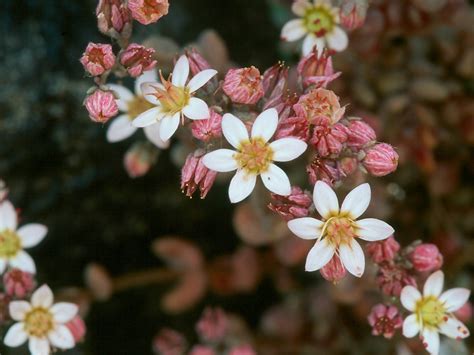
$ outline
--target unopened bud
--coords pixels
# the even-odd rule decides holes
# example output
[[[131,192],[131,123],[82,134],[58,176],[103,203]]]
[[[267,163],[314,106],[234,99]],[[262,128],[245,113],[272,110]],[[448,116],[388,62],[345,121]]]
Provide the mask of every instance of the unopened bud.
[[[105,91],[97,89],[90,95],[85,98],[84,104],[89,114],[90,119],[96,122],[105,123],[111,118],[118,114],[118,106],[113,92],[109,91]]]
[[[384,143],[380,143],[367,150],[366,155],[363,161],[363,165],[370,174],[378,177],[386,175],[393,172],[397,169],[399,156],[398,155],[391,145]]]
[[[262,78],[258,69],[252,66],[252,67],[236,69],[230,69],[225,76],[223,87],[225,94],[229,96],[233,102],[244,104],[255,104],[263,97],[264,93],[262,82]]]

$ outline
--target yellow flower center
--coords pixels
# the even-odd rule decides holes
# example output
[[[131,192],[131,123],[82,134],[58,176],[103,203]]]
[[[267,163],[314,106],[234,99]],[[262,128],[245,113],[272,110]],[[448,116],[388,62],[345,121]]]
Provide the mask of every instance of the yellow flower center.
[[[30,336],[34,336],[40,338],[45,337],[54,328],[54,324],[53,317],[50,311],[48,309],[37,307],[31,310],[26,314],[24,322],[25,326],[25,330]]]
[[[130,120],[132,120],[142,113],[154,107],[154,105],[150,103],[142,96],[135,96],[132,100],[128,101],[128,115]]]
[[[345,216],[339,215],[330,218],[326,221],[323,227],[322,232],[322,236],[326,236],[327,240],[332,244],[338,247],[342,244],[349,244],[352,239],[356,237],[354,224],[353,220]]]
[[[249,140],[241,143],[237,153],[234,156],[238,164],[241,169],[245,169],[249,174],[259,174],[266,171],[273,160],[274,153],[270,146],[261,138],[252,138]]]
[[[171,115],[181,111],[184,107],[188,105],[191,97],[191,94],[188,87],[179,87],[172,84],[170,80],[165,80],[160,73],[162,83],[165,88],[156,87],[156,92],[152,94],[159,100],[163,111]]]
[[[312,33],[318,37],[323,37],[326,33],[331,32],[338,21],[337,14],[335,10],[328,6],[324,4],[320,4],[315,6],[308,9],[305,14],[303,18],[304,24],[308,32]]]
[[[0,258],[10,258],[15,256],[21,249],[21,240],[17,234],[18,233],[8,229],[4,229],[6,230],[0,231]]]
[[[446,310],[443,304],[437,298],[433,296],[424,297],[416,303],[416,312],[418,321],[421,321],[424,327],[438,327],[438,325],[447,320]]]

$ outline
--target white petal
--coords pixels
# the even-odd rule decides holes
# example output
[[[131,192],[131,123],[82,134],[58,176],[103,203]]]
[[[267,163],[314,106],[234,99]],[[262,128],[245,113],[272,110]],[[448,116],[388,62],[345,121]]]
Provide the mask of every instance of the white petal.
[[[350,245],[346,244],[341,244],[339,247],[339,256],[344,267],[352,274],[357,277],[361,277],[364,272],[365,266],[365,257],[363,251],[358,242],[353,238]]]
[[[321,233],[321,230],[324,224],[323,222],[314,218],[308,217],[302,217],[304,218],[299,218],[288,221],[288,227],[291,231],[293,233],[297,236],[303,239],[315,239],[319,237]]]
[[[425,282],[423,290],[423,294],[426,298],[426,296],[431,296],[438,297],[441,293],[443,288],[444,280],[444,276],[443,272],[439,270],[439,271],[435,272],[429,276]]]
[[[235,170],[239,167],[234,157],[236,153],[235,151],[228,149],[219,149],[206,154],[203,158],[203,164],[209,169],[220,172],[227,172]]]
[[[311,8],[311,4],[306,1],[294,1],[292,5],[292,12],[298,16],[302,17],[305,15],[306,11],[310,6]]]
[[[414,287],[410,285],[408,285],[403,288],[401,292],[400,299],[400,300],[402,304],[406,309],[410,311],[414,311],[417,301],[422,297],[419,291]]]
[[[135,90],[135,94],[138,96],[143,96],[141,88],[141,85],[144,83],[157,82],[158,78],[157,73],[155,69],[154,69],[143,72],[144,73],[137,78],[136,79],[134,85]]]
[[[0,275],[3,274],[4,270],[5,271],[7,264],[7,260],[3,259],[0,259]]]
[[[140,85],[140,90],[145,100],[152,104],[156,105],[160,105],[160,101],[158,99],[155,94],[157,92],[157,88],[162,89],[160,90],[165,90],[164,86],[161,84],[157,82],[145,82]]]
[[[274,164],[270,164],[267,170],[261,173],[261,178],[263,183],[267,189],[276,194],[284,196],[287,196],[291,194],[291,185],[288,177],[284,171],[280,168]]]
[[[203,86],[213,77],[217,74],[217,71],[213,69],[207,69],[198,73],[189,81],[188,86],[191,94]]]
[[[146,127],[143,129],[146,136],[150,142],[151,142],[157,147],[161,149],[165,149],[169,147],[170,143],[170,140],[164,141],[160,138],[160,133],[159,133],[161,125],[161,121],[156,124],[151,125]]]
[[[190,119],[194,120],[198,120],[207,119],[210,117],[209,108],[206,102],[201,99],[195,97],[191,97],[189,101],[189,104],[183,108],[183,111],[184,115]]]
[[[440,301],[443,302],[448,312],[453,312],[457,310],[463,306],[468,300],[470,295],[470,290],[463,288],[454,288],[448,290],[441,294],[439,298]]]
[[[78,311],[78,306],[72,303],[62,302],[60,302],[53,305],[50,310],[53,315],[56,322],[61,323],[65,323],[71,320],[77,315]]]
[[[251,133],[251,137],[254,138],[260,137],[266,142],[272,137],[276,130],[278,123],[278,112],[273,108],[266,110],[259,114],[255,120],[252,127]]]
[[[164,141],[168,141],[176,131],[178,129],[180,121],[180,112],[176,112],[173,116],[165,116],[161,121],[160,129],[159,130],[160,138]]]
[[[339,205],[337,197],[335,193],[329,185],[322,181],[317,181],[314,188],[313,194],[313,198],[316,209],[321,216],[325,219],[328,219],[331,215],[339,212]]]
[[[241,201],[251,194],[255,186],[256,180],[256,175],[251,174],[247,174],[244,170],[238,170],[234,177],[232,179],[229,186],[229,198],[232,203],[236,203]]]
[[[285,162],[293,160],[303,154],[307,147],[307,144],[303,141],[299,139],[289,137],[285,138],[279,139],[271,143],[270,146],[274,153],[273,160],[279,162]]]
[[[328,34],[326,38],[328,42],[328,47],[337,51],[342,51],[347,48],[348,42],[348,37],[346,33],[340,27],[336,26],[331,34]]]
[[[6,200],[0,203],[0,231],[4,229],[16,230],[17,224],[17,215],[15,210],[14,207],[10,201]]]
[[[42,338],[30,337],[29,342],[29,350],[31,354],[32,355],[49,355],[50,353],[50,347],[49,342],[46,338]]]
[[[132,123],[128,115],[121,115],[112,121],[107,130],[106,137],[108,142],[114,143],[115,142],[121,141],[129,137],[135,133],[137,129]]]
[[[467,328],[463,323],[451,316],[448,316],[447,321],[443,322],[439,327],[439,332],[451,338],[458,339],[466,338],[470,335],[469,331]]]
[[[222,121],[222,128],[223,134],[229,143],[234,147],[238,149],[240,146],[241,141],[249,140],[248,132],[246,127],[242,121],[233,115],[228,113],[224,115]]]
[[[412,314],[405,318],[405,319],[403,323],[403,335],[408,338],[414,337],[415,335],[419,333],[420,329],[420,326],[417,320],[417,316],[416,314]]]
[[[362,239],[368,241],[377,241],[382,240],[387,238],[394,233],[394,229],[390,225],[383,221],[373,218],[365,218],[367,219],[357,220],[356,224],[358,228],[356,231],[357,236]]]
[[[155,124],[161,119],[162,119],[164,115],[161,111],[161,107],[154,107],[142,113],[135,118],[132,123],[134,127],[145,127],[150,125]]]
[[[439,351],[440,340],[439,339],[439,335],[437,331],[426,328],[422,331],[422,337],[423,344],[426,344],[426,349],[430,354],[434,355],[438,355]]]
[[[172,84],[179,87],[184,87],[186,83],[189,73],[189,62],[186,56],[182,55],[178,60],[175,65],[172,75]]]
[[[57,325],[53,331],[48,334],[48,337],[52,345],[60,349],[70,349],[74,347],[75,343],[74,338],[70,330],[64,325]]]
[[[25,251],[21,250],[14,257],[10,259],[9,264],[13,267],[34,274],[36,273],[36,269],[34,261],[29,254],[28,255]]]
[[[335,249],[333,245],[327,242],[327,238],[325,238],[316,242],[316,243],[309,252],[306,259],[305,268],[306,271],[314,271],[318,270],[327,264],[332,258],[335,252]]]
[[[371,193],[370,184],[365,183],[358,186],[351,191],[345,198],[342,204],[341,209],[341,213],[348,213],[351,219],[355,220],[356,219],[365,212],[370,202],[371,197]]]
[[[325,46],[324,40],[321,38],[316,37],[314,34],[308,34],[303,42],[303,44],[302,51],[305,56],[309,54],[313,49],[316,45],[319,54],[322,52]]]
[[[10,347],[17,347],[21,345],[27,341],[28,335],[25,331],[24,328],[25,325],[22,323],[16,323],[12,326],[11,326],[5,336],[4,340],[3,340],[6,345]]]
[[[134,96],[132,92],[127,88],[125,86],[114,84],[107,84],[110,90],[111,90],[115,92],[118,99],[116,100],[119,110],[123,112],[127,112],[128,110],[128,102],[132,100],[133,100]]]
[[[10,315],[13,320],[20,321],[24,320],[25,316],[26,313],[31,310],[31,306],[29,302],[25,301],[12,301],[9,305],[9,311]]]
[[[35,246],[41,242],[46,235],[48,230],[47,227],[41,224],[28,224],[23,226],[18,229],[17,233],[21,240],[22,247],[27,248]]]
[[[303,20],[299,19],[295,19],[286,23],[283,27],[281,33],[281,39],[285,41],[295,41],[303,37],[307,32],[305,27],[304,26]]]
[[[34,292],[31,299],[31,303],[33,307],[42,307],[48,309],[52,306],[54,298],[53,294],[50,288],[45,284],[46,285],[43,285]]]

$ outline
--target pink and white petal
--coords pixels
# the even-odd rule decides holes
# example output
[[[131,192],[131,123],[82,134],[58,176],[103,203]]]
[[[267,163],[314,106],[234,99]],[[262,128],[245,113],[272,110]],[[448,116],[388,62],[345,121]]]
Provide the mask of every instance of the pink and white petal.
[[[77,315],[78,311],[78,307],[76,304],[65,302],[60,302],[53,305],[50,310],[53,315],[55,322],[60,323],[65,323],[71,320]]]
[[[297,236],[303,239],[307,239],[309,240],[318,238],[321,234],[322,227],[325,226],[323,222],[314,218],[308,217],[304,217],[302,218],[298,218],[288,221],[287,225],[291,232]]]
[[[289,137],[285,138],[281,138],[269,144],[272,149],[274,154],[273,156],[273,160],[279,162],[285,162],[293,160],[300,156],[307,149],[307,145],[304,141],[294,138]]]
[[[5,259],[0,259],[0,276],[5,271],[7,264],[7,260]]]
[[[28,345],[31,355],[49,355],[50,353],[50,346],[49,342],[47,338],[43,338],[31,337],[29,339],[29,345]]]
[[[289,41],[290,42],[298,40],[304,36],[307,32],[302,19],[293,19],[295,20],[291,20],[284,25],[281,32],[281,39],[285,41]]]
[[[307,9],[311,7],[311,5],[308,1],[304,0],[296,0],[298,1],[294,1],[292,5],[292,12],[296,15],[302,17],[305,15]]]
[[[155,69],[150,70],[146,71],[135,80],[134,86],[135,94],[138,96],[143,96],[141,85],[145,83],[157,82],[158,78],[157,73]]]
[[[364,213],[369,205],[371,198],[371,189],[369,184],[365,183],[358,186],[351,191],[349,193],[345,198],[342,204],[341,208],[341,212],[349,214],[350,218],[354,220],[356,219]]]
[[[187,86],[189,89],[191,94],[192,93],[196,91],[206,84],[209,80],[217,74],[217,71],[213,69],[206,69],[196,74],[189,82]]]
[[[430,354],[437,355],[439,354],[440,341],[438,332],[435,330],[429,328],[425,328],[424,330],[423,328],[421,335],[423,344],[425,348]]]
[[[195,97],[191,97],[189,101],[188,105],[183,108],[183,114],[190,119],[195,120],[209,119],[210,115],[209,108],[206,102],[201,99]]]
[[[70,330],[64,325],[57,325],[54,330],[49,333],[48,336],[49,340],[54,347],[61,349],[72,349],[75,345],[75,341],[73,336]]]
[[[147,101],[152,104],[156,105],[160,105],[160,102],[156,96],[157,88],[161,90],[165,90],[164,86],[160,83],[156,82],[145,82],[140,85],[140,90],[142,95],[145,99]]]
[[[361,277],[363,275],[365,268],[365,257],[362,249],[358,242],[353,238],[349,244],[341,244],[339,247],[339,256],[342,263],[347,270],[352,274],[357,277]]]
[[[186,56],[182,55],[178,60],[175,65],[172,75],[172,84],[179,87],[184,87],[188,78],[189,74],[189,62]]]
[[[429,276],[425,282],[423,290],[423,294],[425,297],[430,296],[438,297],[441,293],[443,288],[444,282],[444,273],[440,270],[433,273]]]
[[[6,200],[2,202],[0,202],[0,231],[4,229],[16,230],[17,226],[17,214],[13,205],[10,201]]]
[[[28,335],[24,329],[25,325],[24,323],[20,322],[21,323],[16,323],[12,326],[10,327],[5,336],[3,340],[4,344],[10,347],[17,347],[25,343],[28,338]]]
[[[14,301],[10,302],[9,307],[9,311],[10,317],[14,320],[19,321],[23,321],[27,312],[29,312],[32,308],[30,303],[26,301],[22,301],[20,300],[18,301]]]
[[[383,240],[387,238],[394,233],[394,229],[390,225],[383,221],[373,218],[367,218],[360,220],[356,221],[356,227],[357,225],[356,233],[359,238],[368,241],[376,241]]]
[[[21,245],[25,248],[29,248],[37,245],[43,240],[46,235],[48,231],[47,227],[41,224],[33,224],[28,224],[21,227],[16,231],[21,240]]]
[[[222,128],[223,134],[229,143],[235,148],[239,148],[242,141],[250,140],[247,129],[243,122],[235,116],[231,114],[227,113],[228,114],[224,114],[222,121]]]
[[[318,270],[327,264],[332,258],[335,253],[335,249],[332,244],[328,243],[327,238],[323,238],[322,240],[316,242],[316,243],[309,252],[307,256],[305,266],[305,270],[309,272]]]
[[[267,189],[276,194],[284,196],[287,196],[291,194],[291,185],[288,177],[284,171],[280,168],[274,164],[270,164],[267,170],[260,175],[263,183]]]
[[[176,112],[173,116],[165,116],[161,121],[160,127],[159,131],[160,137],[163,141],[167,141],[171,138],[178,128],[179,127],[180,119],[180,112]]]
[[[113,143],[121,141],[129,137],[135,133],[137,129],[132,123],[128,115],[124,114],[119,116],[112,121],[107,130],[106,137],[108,142]]]
[[[250,195],[254,188],[256,183],[256,175],[251,174],[247,174],[244,170],[238,170],[234,177],[232,179],[229,186],[229,198],[232,203],[237,203],[243,200]]]
[[[44,284],[34,292],[31,299],[31,303],[33,307],[42,307],[48,309],[52,306],[54,299],[53,293],[52,292],[50,288],[45,284]]]
[[[337,197],[335,193],[329,185],[322,181],[317,181],[314,188],[313,194],[313,198],[316,209],[321,216],[325,219],[330,218],[331,214],[339,212],[339,205]]]
[[[335,50],[340,52],[347,48],[348,44],[348,37],[344,30],[343,31],[340,27],[336,26],[333,31],[333,32],[327,35],[326,38],[328,42],[328,47]]]
[[[160,138],[160,133],[161,122],[156,123],[158,124],[154,124],[143,128],[145,135],[148,139],[151,142],[157,147],[161,149],[165,149],[169,147],[170,143],[170,140],[164,141]]]
[[[161,119],[163,118],[164,114],[161,110],[161,107],[154,107],[142,113],[135,118],[132,122],[133,126],[141,128],[146,127],[150,125],[155,124]]]
[[[251,132],[251,137],[254,138],[261,137],[266,143],[272,137],[276,130],[278,123],[278,113],[276,109],[272,108],[264,111],[258,115],[253,124]]]
[[[128,110],[128,102],[134,99],[134,95],[129,89],[124,86],[115,84],[107,84],[108,88],[113,91],[114,91],[118,99],[116,100],[119,110],[123,112],[127,112]]]
[[[466,326],[461,322],[455,318],[451,316],[447,316],[447,320],[439,325],[439,332],[451,338],[458,339],[462,339],[468,337],[470,333]]]
[[[325,44],[324,39],[316,37],[314,34],[308,34],[303,42],[302,50],[303,54],[304,55],[308,55],[313,49],[316,46],[318,53],[321,53],[325,46]]]
[[[443,302],[445,307],[448,312],[453,312],[457,310],[463,306],[468,300],[470,296],[470,290],[465,288],[453,288],[443,292],[439,298],[440,301]]]
[[[9,263],[11,267],[17,268],[23,271],[25,271],[34,274],[36,273],[36,269],[34,261],[29,254],[28,255],[25,251],[21,250],[14,257],[10,259]]]
[[[219,149],[206,154],[203,158],[203,163],[208,169],[219,172],[227,172],[235,170],[239,167],[234,157],[236,153],[235,151],[228,149]]]
[[[400,300],[402,304],[407,310],[411,311],[415,311],[416,305],[416,304],[420,299],[422,296],[420,293],[414,286],[408,285],[403,288],[400,295]]]
[[[417,319],[417,315],[416,314],[412,314],[405,318],[405,319],[403,323],[403,335],[408,338],[411,338],[418,334],[420,330],[420,326]]]

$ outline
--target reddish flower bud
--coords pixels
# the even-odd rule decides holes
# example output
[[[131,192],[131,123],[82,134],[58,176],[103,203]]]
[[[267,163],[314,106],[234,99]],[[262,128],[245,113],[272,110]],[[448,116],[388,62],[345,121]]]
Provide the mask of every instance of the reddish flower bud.
[[[348,146],[356,150],[360,149],[367,144],[376,140],[376,134],[374,130],[366,123],[360,120],[351,120],[347,127],[348,129],[348,138],[347,142]]]
[[[256,351],[249,345],[239,345],[241,346],[236,346],[230,349],[228,355],[257,355]]]
[[[89,114],[89,118],[95,122],[105,123],[111,118],[118,114],[118,106],[113,92],[109,91],[105,91],[98,89],[90,95],[85,98],[84,104]]]
[[[216,172],[208,169],[202,162],[203,151],[198,150],[190,154],[189,154],[184,165],[183,165],[181,177],[181,189],[190,199],[199,186],[201,200],[205,198],[210,189],[213,185],[218,172]]]
[[[454,314],[460,321],[464,323],[468,323],[471,320],[473,312],[473,308],[471,303],[470,302],[466,302],[463,306],[454,312]]]
[[[133,77],[137,77],[141,75],[144,71],[150,70],[154,68],[157,62],[153,57],[155,50],[151,48],[147,48],[141,45],[133,43],[128,46],[126,50],[121,54],[120,59],[121,64],[126,68],[129,74]]]
[[[301,96],[298,101],[293,107],[293,108],[298,116],[306,118],[311,124],[315,124],[321,121],[328,121],[332,124],[336,123],[341,119],[345,112],[345,107],[341,107],[338,98],[333,91],[320,88],[311,91],[307,94]]]
[[[211,309],[213,308],[206,308],[203,313],[200,319],[196,325],[196,331],[202,340],[214,342],[222,340],[226,334],[228,330],[229,325],[229,321],[227,316],[223,310],[219,308]]]
[[[153,348],[154,352],[158,355],[181,355],[185,353],[186,345],[186,340],[182,334],[176,331],[171,329],[165,328],[160,331],[153,341]]]
[[[357,159],[355,158],[349,157],[345,157],[339,160],[337,165],[340,172],[343,177],[348,176],[352,174],[357,168],[359,163]]]
[[[360,27],[364,24],[368,6],[365,2],[360,2],[346,1],[341,7],[340,16],[340,20],[343,27],[350,31],[354,30]]]
[[[402,327],[403,320],[399,312],[398,308],[392,305],[377,304],[372,308],[371,312],[368,317],[368,321],[372,328],[372,334],[377,336],[382,335],[388,339],[392,338],[396,330]]]
[[[314,127],[313,134],[310,139],[310,143],[315,147],[320,156],[324,157],[333,154],[339,154],[343,148],[343,145],[346,141],[348,137],[348,131],[346,127],[342,124],[338,123],[331,125],[326,121]]]
[[[157,150],[153,148],[150,144],[139,142],[137,142],[129,148],[124,157],[124,166],[130,178],[140,177],[146,174],[150,169],[156,162],[158,154]]]
[[[413,276],[411,276],[408,272],[403,266],[395,264],[391,262],[385,262],[380,265],[379,271],[376,280],[377,283],[383,292],[387,295],[392,296],[399,297],[402,289],[408,285],[416,286],[416,282]]]
[[[309,140],[309,135],[310,131],[309,122],[303,117],[295,116],[293,117],[288,117],[280,119],[276,134],[275,135],[275,139],[278,139],[288,137],[295,137],[305,141]]]
[[[443,261],[443,257],[439,250],[437,246],[433,244],[425,243],[426,244],[421,244],[415,247],[413,251],[410,253],[409,258],[412,263],[415,270],[419,272],[429,272],[434,271],[442,267]]]
[[[323,267],[319,270],[323,278],[329,281],[336,283],[345,277],[346,273],[346,270],[342,263],[337,255],[334,255],[332,259]]]
[[[209,140],[218,138],[222,137],[222,129],[221,124],[222,120],[222,116],[214,111],[215,110],[210,109],[210,118],[202,120],[193,120],[191,125],[192,129],[192,134],[195,138],[200,140],[204,142],[208,142]]]
[[[215,350],[211,347],[204,345],[194,345],[189,354],[190,355],[216,355],[216,354]]]
[[[202,71],[207,69],[211,69],[211,67],[207,60],[203,58],[199,52],[195,49],[194,48],[189,51],[186,51],[186,55],[189,61],[190,70],[193,76]]]
[[[390,237],[382,241],[375,242],[367,244],[366,250],[372,260],[376,263],[380,263],[386,261],[390,261],[394,259],[400,248],[400,244],[395,240],[393,236]]]
[[[108,44],[97,44],[90,42],[87,47],[80,60],[81,63],[86,71],[93,76],[97,76],[102,74],[106,71],[112,68],[115,63],[115,56],[112,49],[112,46]]]
[[[366,155],[363,161],[364,166],[370,174],[378,177],[383,176],[395,171],[397,169],[399,156],[398,155],[391,145],[385,143],[381,143],[375,145],[366,152]]]
[[[225,94],[229,96],[233,102],[244,104],[255,104],[263,97],[264,93],[262,82],[262,78],[258,69],[252,66],[248,68],[230,69],[225,76],[223,87]]]
[[[96,14],[98,22],[98,27],[100,32],[107,35],[111,35],[114,37],[116,37],[113,31],[120,33],[124,30],[125,26],[131,22],[130,14],[128,9],[123,1],[119,0],[100,0],[96,9]]]
[[[334,160],[324,159],[318,156],[316,156],[310,164],[306,166],[306,171],[308,175],[310,183],[313,185],[319,180],[323,181],[330,185],[334,185],[334,183],[340,180],[343,176],[337,166],[337,164]]]
[[[9,296],[19,298],[23,298],[31,292],[35,287],[35,281],[33,275],[29,273],[23,271],[19,269],[12,269],[5,273],[3,277],[4,287],[5,291]]]
[[[76,343],[81,341],[83,340],[86,333],[86,326],[83,320],[80,316],[75,316],[72,320],[65,324],[65,325],[70,331],[73,336]]]
[[[340,76],[341,72],[334,73],[331,57],[328,54],[327,50],[323,51],[319,57],[318,52],[316,47],[313,52],[302,58],[298,64],[297,69],[305,89],[313,85],[317,88],[324,88],[331,82]]]
[[[306,193],[299,187],[293,186],[291,190],[291,194],[287,196],[283,196],[271,193],[272,201],[268,205],[269,209],[277,213],[286,221],[296,218],[306,217],[309,213],[309,209],[312,203],[312,197]]]
[[[162,16],[167,15],[169,7],[168,0],[128,0],[128,7],[130,11],[133,18],[142,24],[146,25],[157,22]]]

